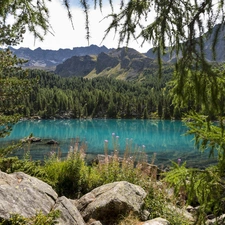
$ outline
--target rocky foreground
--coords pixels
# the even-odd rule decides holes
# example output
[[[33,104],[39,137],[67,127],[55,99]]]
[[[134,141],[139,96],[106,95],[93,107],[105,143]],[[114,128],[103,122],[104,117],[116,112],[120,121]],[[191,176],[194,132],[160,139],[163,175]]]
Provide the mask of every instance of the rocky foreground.
[[[144,200],[146,193],[141,187],[124,181],[111,183],[101,186],[95,189],[78,199],[74,200],[69,199],[63,196],[59,197],[52,187],[38,179],[21,172],[17,172],[12,174],[8,174],[0,171],[0,218],[5,219],[9,219],[11,215],[18,214],[28,218],[35,216],[40,211],[47,214],[53,210],[60,210],[60,216],[57,220],[57,224],[66,225],[109,225],[116,224],[117,219],[122,216],[126,216],[131,211],[134,215],[138,215],[142,220],[138,225],[170,225],[169,221],[162,218],[158,218],[151,220],[147,220],[150,212],[143,210]]]

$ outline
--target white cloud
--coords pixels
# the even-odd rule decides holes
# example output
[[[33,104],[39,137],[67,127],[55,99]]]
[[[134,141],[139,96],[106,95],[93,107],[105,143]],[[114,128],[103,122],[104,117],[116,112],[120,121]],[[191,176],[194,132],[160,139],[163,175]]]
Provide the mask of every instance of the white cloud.
[[[62,5],[59,0],[55,0],[50,3],[50,23],[54,31],[54,36],[49,33],[45,36],[43,42],[36,40],[34,43],[34,38],[31,34],[27,33],[25,36],[23,43],[15,47],[28,47],[34,49],[40,47],[43,49],[52,49],[57,50],[60,48],[69,48],[71,49],[75,47],[88,46],[88,41],[86,40],[85,19],[85,15],[82,9],[83,8],[73,7],[71,9],[73,17],[74,31],[71,24],[68,18],[67,14],[67,10]],[[118,37],[115,37],[113,30],[102,43],[102,39],[104,36],[104,32],[107,28],[110,22],[110,19],[102,20],[111,10],[109,6],[103,6],[102,14],[99,9],[94,10],[92,6],[89,13],[90,29],[90,36],[91,36],[89,44],[94,44],[99,46],[104,45],[108,48],[118,48]],[[141,49],[141,40],[138,44],[136,41],[131,41],[129,47],[133,48],[143,53],[148,51],[151,47],[150,43],[146,43]],[[117,7],[114,5],[115,9]]]

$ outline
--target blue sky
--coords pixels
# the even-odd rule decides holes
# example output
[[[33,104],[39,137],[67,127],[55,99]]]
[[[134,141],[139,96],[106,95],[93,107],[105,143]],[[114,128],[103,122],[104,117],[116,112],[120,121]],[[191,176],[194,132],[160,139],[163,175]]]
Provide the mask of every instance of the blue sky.
[[[67,16],[67,12],[65,8],[60,0],[55,0],[50,3],[50,22],[53,28],[54,32],[54,36],[50,33],[46,35],[43,42],[36,40],[35,42],[32,35],[28,33],[25,36],[23,43],[15,47],[28,47],[32,49],[35,49],[39,47],[43,49],[50,49],[57,50],[60,48],[68,48],[72,49],[74,47],[88,46],[88,43],[85,37],[86,36],[85,23],[85,16],[83,12],[81,7],[71,1],[71,10],[73,17],[73,21],[75,29],[73,29],[69,20]],[[102,14],[99,9],[93,10],[94,6],[90,7],[89,15],[90,23],[90,34],[91,36],[89,44],[94,44],[100,46],[104,45],[108,48],[118,48],[118,38],[112,31],[108,36],[102,43],[103,36],[108,24],[110,23],[110,20],[102,20],[111,10],[109,3],[104,1],[103,4]],[[128,47],[133,48],[143,53],[148,51],[152,47],[148,42],[142,47],[140,47],[141,41],[138,42],[133,40]],[[115,9],[119,7],[119,2],[115,2],[114,7]]]

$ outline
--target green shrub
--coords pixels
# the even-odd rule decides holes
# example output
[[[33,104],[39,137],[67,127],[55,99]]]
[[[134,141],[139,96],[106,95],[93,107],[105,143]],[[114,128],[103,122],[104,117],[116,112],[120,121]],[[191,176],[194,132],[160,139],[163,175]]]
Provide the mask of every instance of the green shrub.
[[[30,151],[27,151],[23,159],[21,160],[20,160],[16,157],[0,158],[0,167],[1,171],[8,173],[18,172],[23,172],[31,176],[32,176],[36,177],[40,179],[44,179],[46,178],[46,174],[42,166],[40,161],[35,161],[31,159],[30,155]]]
[[[44,170],[46,174],[46,179],[43,180],[47,180],[46,182],[50,185],[56,190],[59,178],[60,174],[61,176],[61,171],[63,166],[65,163],[65,162],[61,160],[55,152],[51,152],[48,158],[46,159],[45,160],[43,167]]]
[[[153,183],[148,187],[147,191],[147,195],[145,199],[145,203],[144,208],[150,212],[149,219],[153,219],[159,217],[161,217],[169,221],[171,225],[189,225],[190,221],[178,212],[178,210],[175,210],[176,204],[176,199],[172,199],[174,198],[172,197],[169,198],[167,193],[166,192],[167,188],[165,184],[161,183],[161,185],[153,185]]]
[[[3,225],[45,225],[43,224],[52,225],[57,224],[57,218],[59,218],[60,214],[61,213],[57,210],[55,211],[51,211],[49,214],[45,215],[41,212],[38,212],[35,216],[30,218],[26,218],[20,215],[16,214],[11,215],[10,219],[8,220],[4,220],[0,221],[0,224]]]
[[[95,168],[88,166],[82,156],[79,152],[76,152],[69,155],[71,156],[66,159],[66,160],[56,163],[52,163],[51,166],[51,171],[52,171],[58,174],[54,176],[53,172],[51,176],[55,179],[57,176],[56,186],[55,188],[59,195],[63,195],[70,198],[77,198],[88,192],[99,185],[99,179],[98,175],[95,171],[94,173]],[[60,166],[59,170],[55,170],[56,166]],[[48,165],[48,170],[47,175],[50,170],[50,168]]]
[[[180,201],[185,200],[187,205],[198,206],[198,209],[196,215],[196,224],[204,224],[207,218],[207,214],[212,214],[217,217],[224,213],[225,207],[225,197],[224,199],[225,184],[223,178],[220,177],[220,171],[217,166],[209,167],[207,169],[203,170],[191,168],[186,168],[185,163],[180,166],[173,162],[173,166],[170,171],[166,173],[164,181],[168,183],[171,186],[175,188],[175,195]]]

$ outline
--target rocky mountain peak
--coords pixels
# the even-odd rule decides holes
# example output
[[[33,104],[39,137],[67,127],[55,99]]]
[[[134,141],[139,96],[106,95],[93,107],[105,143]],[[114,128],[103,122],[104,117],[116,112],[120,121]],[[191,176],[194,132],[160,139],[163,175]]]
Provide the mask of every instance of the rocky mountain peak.
[[[151,67],[153,61],[146,56],[131,48],[127,48],[123,47],[125,48],[114,49],[108,52],[102,52],[95,57],[97,58],[92,58],[92,63],[89,62],[89,60],[79,56],[73,57],[67,60],[63,63],[57,66],[55,72],[62,76],[77,76],[90,77],[94,75],[97,76],[105,76],[103,75],[112,76],[118,76],[118,74],[125,74],[124,79],[131,79],[138,76],[144,70]]]
[[[92,71],[95,67],[97,63],[96,58],[96,56],[86,55],[84,56],[74,56],[68,59],[64,62],[61,64],[60,64],[57,66],[55,71],[56,73],[61,75],[62,76],[84,76]]]

